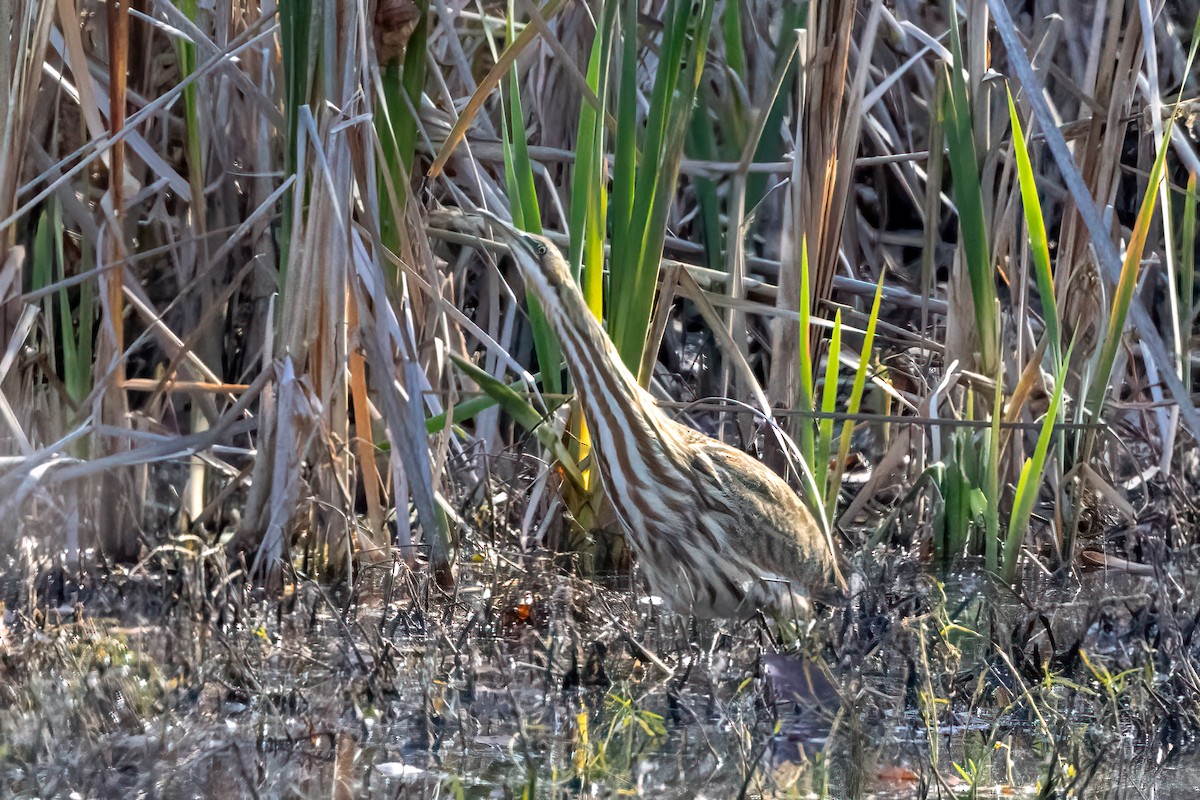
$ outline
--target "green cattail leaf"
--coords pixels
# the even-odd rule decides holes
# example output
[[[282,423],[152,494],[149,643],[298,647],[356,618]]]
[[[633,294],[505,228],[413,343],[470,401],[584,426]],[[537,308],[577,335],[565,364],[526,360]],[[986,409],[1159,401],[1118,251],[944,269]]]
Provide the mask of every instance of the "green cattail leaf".
[[[561,440],[550,427],[544,424],[544,419],[530,403],[513,389],[473,363],[451,353],[450,357],[457,367],[465,373],[524,429],[534,434],[538,439],[557,459],[565,474],[580,491],[584,490],[584,482],[580,471]]]

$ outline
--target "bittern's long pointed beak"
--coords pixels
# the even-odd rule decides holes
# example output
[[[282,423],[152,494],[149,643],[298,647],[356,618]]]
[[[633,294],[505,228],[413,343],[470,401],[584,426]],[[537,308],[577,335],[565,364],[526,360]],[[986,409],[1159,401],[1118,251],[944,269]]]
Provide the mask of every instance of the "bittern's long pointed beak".
[[[511,247],[514,243],[522,241],[521,232],[511,223],[485,210],[480,210],[472,214],[490,225],[493,233],[499,240]]]
[[[516,228],[512,223],[489,211],[482,209],[466,211],[455,208],[446,208],[430,212],[428,219],[430,223],[466,234],[478,238],[479,246],[491,249],[497,245],[507,249],[514,259],[526,260],[530,258],[529,243],[523,231]],[[527,263],[524,267],[533,267]]]
[[[529,262],[520,264],[522,271],[530,271],[536,269],[536,259],[531,252],[529,240],[525,233],[506,221],[486,211],[481,211],[477,216],[485,222],[489,223],[494,241],[507,246],[513,259],[522,262]]]
[[[493,240],[510,248],[523,243],[522,232],[514,227],[512,223],[487,210],[477,209],[469,212],[457,211],[443,213],[444,220],[438,219],[448,227],[456,228],[465,232],[482,237],[490,230]]]
[[[495,229],[512,229],[512,224],[489,211],[481,209],[466,211],[457,208],[449,207],[430,211],[428,215],[428,221],[434,225],[475,235],[485,234],[489,226]]]
[[[498,225],[501,227],[511,227],[511,223],[507,222],[491,212],[484,209],[478,209],[465,215],[471,217],[478,217],[490,223]]]

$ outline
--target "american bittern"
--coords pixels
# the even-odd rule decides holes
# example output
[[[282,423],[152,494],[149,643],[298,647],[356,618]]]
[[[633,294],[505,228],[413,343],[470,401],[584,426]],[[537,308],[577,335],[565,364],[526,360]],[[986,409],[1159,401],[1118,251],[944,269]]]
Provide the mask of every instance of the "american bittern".
[[[807,596],[826,587],[835,563],[830,543],[804,504],[780,477],[749,455],[666,417],[624,364],[604,330],[588,308],[558,248],[546,238],[518,231],[491,217],[498,238],[507,244],[528,288],[536,296],[563,349],[593,441],[593,453],[606,490],[652,589],[677,612],[703,617],[748,618],[761,610],[772,617],[795,616],[807,607]]]

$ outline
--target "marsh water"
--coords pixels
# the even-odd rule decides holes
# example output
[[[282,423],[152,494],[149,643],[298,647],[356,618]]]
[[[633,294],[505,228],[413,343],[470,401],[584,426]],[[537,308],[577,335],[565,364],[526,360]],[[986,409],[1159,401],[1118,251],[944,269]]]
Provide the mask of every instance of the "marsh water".
[[[300,580],[279,600],[256,597],[179,574],[149,580],[132,575],[87,588],[76,605],[6,611],[0,652],[0,795],[20,797],[710,797],[1196,797],[1200,766],[1193,755],[1194,697],[1185,692],[1192,667],[1166,659],[1189,660],[1191,631],[1163,606],[1164,593],[1184,583],[1102,573],[1025,594],[1041,598],[1035,607],[1004,595],[972,571],[943,582],[899,568],[862,583],[843,608],[823,609],[807,627],[785,632],[763,624],[693,623],[660,611],[629,576],[601,584],[514,562],[482,566],[459,585],[485,587],[444,595],[399,566],[369,568],[340,590]]]

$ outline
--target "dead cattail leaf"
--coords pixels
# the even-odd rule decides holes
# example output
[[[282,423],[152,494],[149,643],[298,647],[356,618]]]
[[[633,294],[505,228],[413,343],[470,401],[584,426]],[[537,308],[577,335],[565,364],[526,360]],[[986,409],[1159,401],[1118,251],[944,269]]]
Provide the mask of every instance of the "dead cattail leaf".
[[[1084,567],[1103,569],[1141,576],[1153,576],[1155,572],[1152,565],[1135,562],[1098,551],[1090,550],[1085,550],[1080,553],[1080,559]]]

